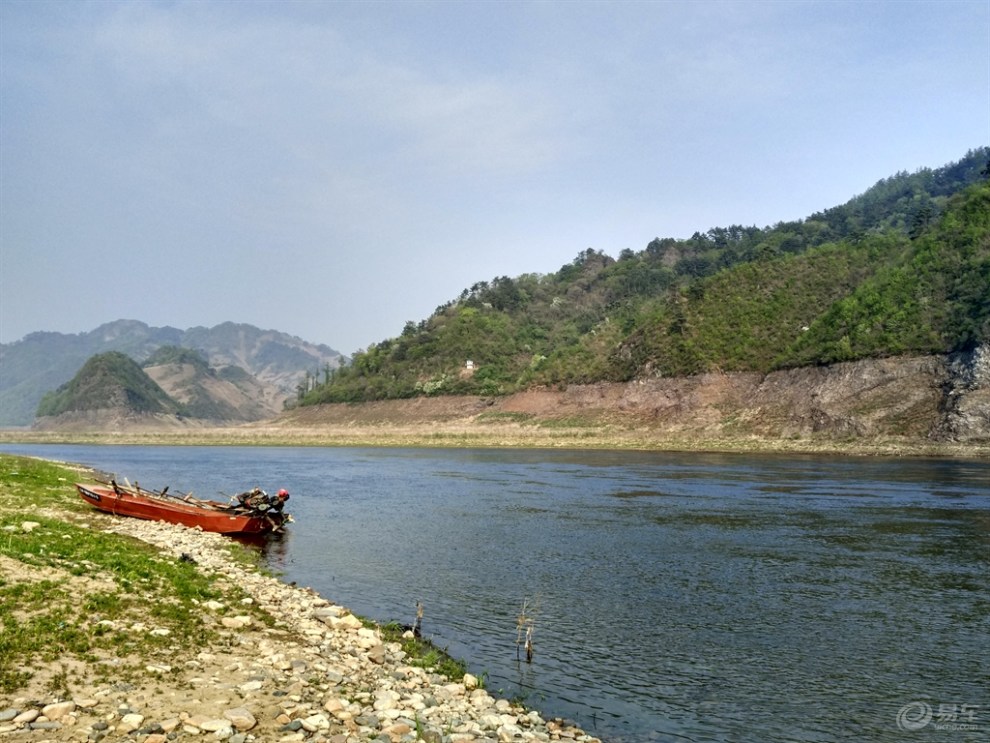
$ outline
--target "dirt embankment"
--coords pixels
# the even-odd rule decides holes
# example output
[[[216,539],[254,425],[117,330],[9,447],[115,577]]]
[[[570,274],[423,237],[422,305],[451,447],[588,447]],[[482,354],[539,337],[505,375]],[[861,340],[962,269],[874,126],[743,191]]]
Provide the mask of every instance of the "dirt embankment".
[[[658,439],[676,438],[717,442],[744,439],[833,442],[896,440],[915,446],[955,444],[978,448],[990,446],[990,348],[984,347],[970,354],[883,359],[780,371],[764,375],[753,373],[704,374],[695,377],[570,386],[564,389],[535,389],[500,398],[444,397],[315,406],[289,411],[270,425],[284,430],[329,428],[339,430],[385,427],[471,432],[494,427],[538,428],[557,431],[596,430],[618,436],[632,432]]]
[[[0,439],[97,441],[114,440],[138,443],[565,447],[729,451],[832,452],[852,454],[897,454],[990,456],[990,344],[968,353],[940,356],[892,358],[786,370],[770,373],[710,373],[687,378],[654,378],[623,383],[601,383],[554,389],[533,389],[502,397],[444,396],[352,404],[331,404],[294,409],[268,421],[220,428],[181,422],[92,414],[25,436],[22,432],[0,434]]]

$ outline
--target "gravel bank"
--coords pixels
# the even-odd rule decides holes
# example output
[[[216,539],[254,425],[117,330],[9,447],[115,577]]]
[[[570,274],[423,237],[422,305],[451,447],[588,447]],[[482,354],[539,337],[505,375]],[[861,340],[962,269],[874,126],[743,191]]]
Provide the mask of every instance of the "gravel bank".
[[[238,586],[246,593],[245,606],[229,607],[216,602],[203,603],[202,610],[219,629],[222,643],[176,664],[157,663],[146,666],[147,678],[136,683],[112,683],[87,689],[71,698],[0,698],[0,741],[137,741],[141,743],[204,740],[233,743],[301,741],[347,743],[358,741],[451,743],[533,741],[597,741],[571,723],[548,719],[504,700],[494,698],[468,673],[460,683],[409,663],[399,643],[385,642],[377,628],[366,627],[348,611],[307,589],[291,586],[231,562],[221,536],[167,524],[129,519],[113,519],[109,530],[149,542],[175,558],[195,560],[199,569]],[[245,609],[252,603],[276,619],[274,627],[264,626]],[[155,627],[109,627],[109,631],[156,632]]]

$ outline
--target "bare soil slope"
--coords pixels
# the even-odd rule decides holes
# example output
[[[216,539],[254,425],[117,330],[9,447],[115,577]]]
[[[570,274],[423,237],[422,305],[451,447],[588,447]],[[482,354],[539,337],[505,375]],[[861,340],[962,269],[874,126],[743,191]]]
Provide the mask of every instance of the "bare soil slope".
[[[205,374],[191,364],[167,364],[145,367],[145,372],[174,399],[185,404],[201,399],[209,400],[218,412],[223,412],[225,420],[252,421],[275,417],[281,410],[286,396],[273,385],[264,383],[247,375],[237,384],[215,375]]]
[[[765,375],[750,373],[700,375],[696,377],[571,386],[565,389],[535,389],[500,398],[440,397],[355,404],[332,404],[295,409],[278,418],[273,425],[285,429],[400,427],[473,430],[494,425],[534,426],[557,429],[603,429],[648,431],[660,436],[720,439],[749,437],[790,440],[804,438],[835,441],[895,439],[916,444],[941,441],[990,446],[990,354],[985,351],[963,356],[883,359],[781,371]]]
[[[990,457],[990,345],[960,355],[881,359],[766,373],[705,374],[694,377],[576,385],[561,389],[533,389],[504,397],[444,396],[350,404],[330,404],[293,409],[269,420],[219,427],[186,420],[127,416],[117,411],[97,411],[77,420],[61,420],[53,427],[36,426],[33,437],[10,431],[2,439],[51,441],[105,441],[108,435],[135,443],[167,443],[392,446],[474,446],[659,449],[678,450],[828,452],[868,454]]]

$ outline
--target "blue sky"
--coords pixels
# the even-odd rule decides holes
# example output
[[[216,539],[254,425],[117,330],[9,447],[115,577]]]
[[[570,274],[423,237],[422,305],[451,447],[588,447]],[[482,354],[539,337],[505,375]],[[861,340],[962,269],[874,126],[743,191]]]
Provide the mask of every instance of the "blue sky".
[[[588,247],[616,256],[624,249],[642,250],[653,237],[683,237],[717,226],[774,224],[835,206],[897,171],[941,166],[990,141],[990,1],[834,2],[58,2],[0,1],[0,342],[11,343],[34,331],[84,332],[121,317],[183,328],[233,321],[284,331],[349,353],[398,334],[480,279],[555,271]]]

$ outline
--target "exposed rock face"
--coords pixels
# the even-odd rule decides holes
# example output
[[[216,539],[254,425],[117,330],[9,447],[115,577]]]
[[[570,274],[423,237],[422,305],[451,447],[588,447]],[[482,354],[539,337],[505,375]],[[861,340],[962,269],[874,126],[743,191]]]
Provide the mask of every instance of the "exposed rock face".
[[[809,436],[840,440],[876,437],[893,437],[913,441],[990,442],[990,346],[984,345],[969,353],[940,356],[887,358],[763,373],[710,373],[688,378],[654,378],[629,382],[575,385],[562,389],[533,389],[502,398],[444,397],[319,406],[291,411],[280,420],[285,426],[356,425],[418,425],[459,420],[479,422],[492,413],[537,420],[580,420],[584,425],[617,424],[717,438],[721,436],[754,436],[783,439]]]
[[[941,367],[940,361],[934,357],[887,359],[790,370],[769,374],[761,383],[745,408],[751,408],[755,422],[762,432],[784,436],[824,433],[840,437],[887,435],[923,438],[928,436],[937,418],[940,396],[937,382]]]
[[[144,368],[146,373],[175,400],[184,405],[202,410],[207,414],[195,416],[221,421],[234,422],[257,421],[274,417],[281,411],[286,398],[275,385],[264,383],[244,372],[237,383],[214,374],[205,373],[190,364],[163,364]]]
[[[505,409],[524,411],[532,407],[545,414],[596,410],[640,418],[662,428],[718,434],[723,433],[751,434],[783,438],[812,435],[842,438],[893,436],[919,440],[990,441],[990,348],[984,346],[969,354],[882,359],[785,370],[764,375],[747,373],[707,374],[685,379],[658,379],[615,385],[598,385],[544,393],[534,406],[526,394],[506,400]]]
[[[943,388],[942,416],[936,429],[936,436],[956,441],[990,440],[990,344],[984,344],[970,352],[950,355],[946,362],[946,378]]]

